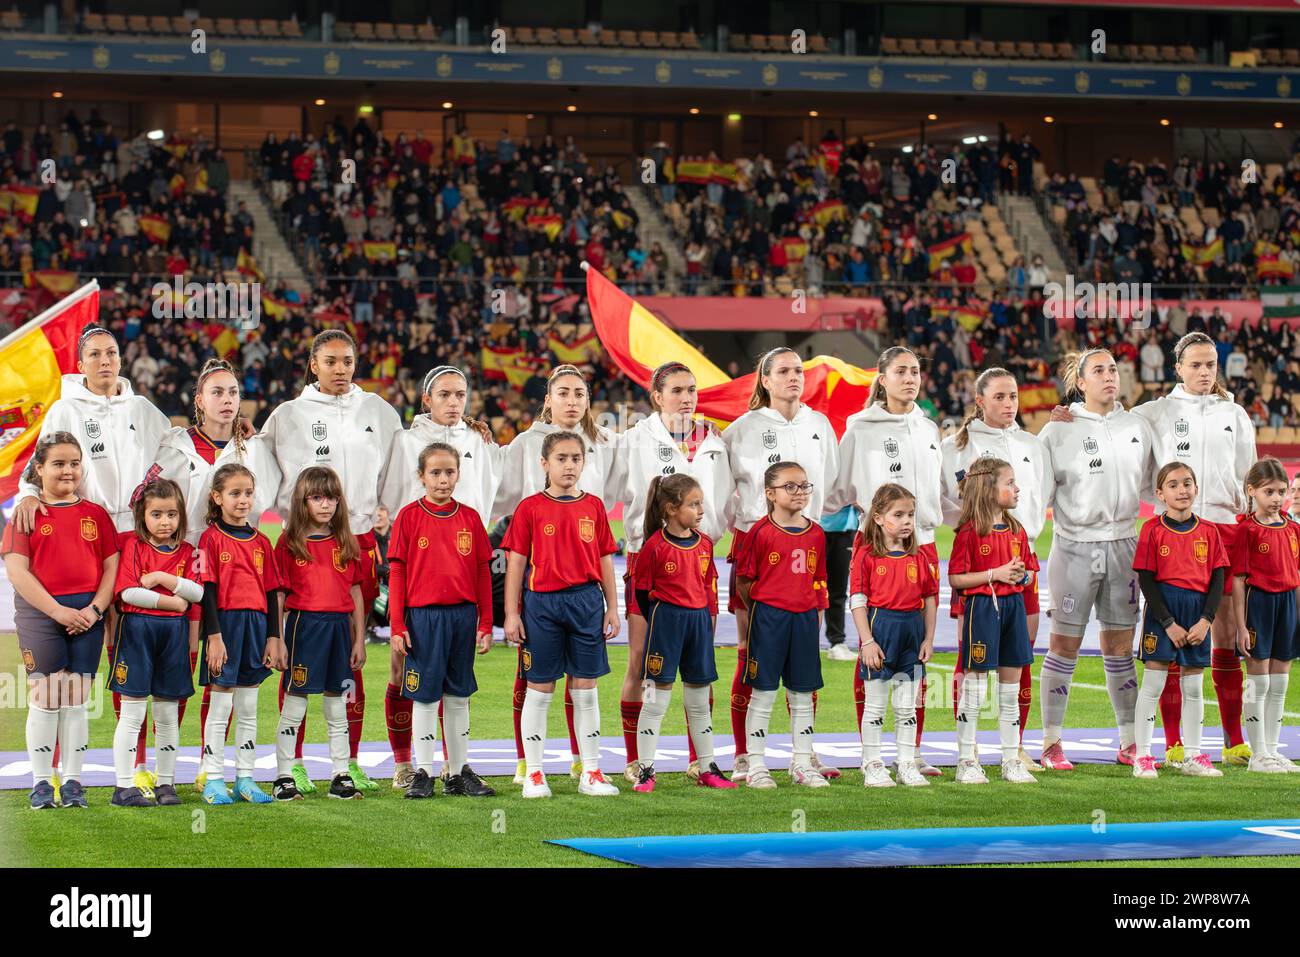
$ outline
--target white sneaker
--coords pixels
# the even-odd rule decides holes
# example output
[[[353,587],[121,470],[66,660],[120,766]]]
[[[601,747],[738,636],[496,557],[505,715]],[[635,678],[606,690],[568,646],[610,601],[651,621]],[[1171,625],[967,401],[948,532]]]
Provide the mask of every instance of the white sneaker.
[[[806,787],[817,788],[829,787],[831,783],[814,767],[796,767],[792,766],[789,772],[793,783]]]
[[[1206,754],[1202,753],[1190,758],[1186,758],[1181,762],[1180,769],[1184,775],[1214,778],[1223,777],[1223,772],[1215,767]]]
[[[978,761],[971,759],[964,759],[959,761],[955,779],[958,784],[988,784],[988,778]]]
[[[839,661],[854,661],[858,659],[858,654],[849,649],[843,641],[832,645],[826,653],[826,657],[830,660]]]
[[[1271,755],[1263,754],[1252,754],[1246,769],[1251,772],[1276,774],[1277,773],[1287,773],[1285,768],[1273,760]]]
[[[914,762],[904,762],[896,764],[896,774],[898,783],[911,787],[928,786],[929,782]]]
[[[604,778],[603,774],[599,769],[597,770],[583,773],[580,779],[578,789],[580,794],[592,796],[615,796],[619,794],[618,788]]]
[[[738,783],[745,782],[749,773],[749,758],[748,754],[742,754],[735,757],[730,780]]]
[[[747,786],[754,789],[775,789],[778,785],[768,769],[764,766],[748,771],[746,778],[744,779]]]
[[[1019,757],[1003,761],[1001,767],[1001,776],[1004,781],[1017,784],[1037,783],[1037,779],[1026,769],[1021,759]]]
[[[888,768],[884,765],[883,761],[875,760],[867,764],[864,769],[864,786],[881,788],[888,787],[895,787],[896,783],[890,776]]]
[[[550,798],[552,794],[543,772],[537,771],[525,776],[521,797],[526,798]]]
[[[1285,772],[1292,773],[1300,772],[1300,765],[1278,753],[1273,753],[1269,755],[1271,760],[1282,768]]]

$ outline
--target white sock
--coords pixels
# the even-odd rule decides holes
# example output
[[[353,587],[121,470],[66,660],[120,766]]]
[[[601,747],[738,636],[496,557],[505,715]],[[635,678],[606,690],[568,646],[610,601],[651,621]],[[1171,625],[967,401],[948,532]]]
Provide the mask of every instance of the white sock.
[[[670,704],[672,693],[671,689],[662,689],[655,686],[645,688],[637,729],[637,750],[642,765],[653,769],[662,722]]]
[[[978,724],[978,717],[984,706],[985,691],[987,683],[987,673],[970,671],[964,674],[959,697],[957,725],[957,735],[959,751],[959,760],[978,760],[977,730]]]
[[[1278,748],[1289,679],[1289,673],[1274,672],[1269,675],[1269,683],[1264,715],[1264,742],[1267,753],[1274,756],[1278,755]]]
[[[443,702],[443,730],[450,774],[459,774],[462,768],[466,766],[470,731],[470,706],[468,698],[444,695]]]
[[[1130,654],[1122,656],[1103,656],[1107,689],[1117,721],[1121,750],[1134,742],[1134,716],[1138,687],[1135,660]]]
[[[709,700],[710,688],[706,686],[693,687],[684,686],[684,700],[687,717],[688,732],[696,753],[698,765],[702,771],[707,771],[710,765],[715,762],[715,757],[711,709]]]
[[[412,705],[411,736],[413,757],[416,770],[422,770],[433,776],[433,766],[437,753],[438,703],[414,701]]]
[[[28,712],[26,727],[26,741],[33,777],[33,786],[42,781],[50,782],[53,774],[52,763],[53,753],[58,737],[60,718],[60,710],[44,709],[31,705]]]
[[[204,727],[204,745],[202,769],[211,780],[224,780],[224,759],[226,730],[234,707],[234,692],[214,691],[210,697],[209,709]]]
[[[175,769],[179,745],[179,702],[174,700],[166,701],[155,700],[153,705],[156,757],[156,777],[158,784],[173,785]]]
[[[893,691],[893,700],[892,704],[895,722],[896,750],[896,764],[900,765],[915,762],[917,745],[916,738],[916,697],[919,683],[910,678],[896,676],[892,681]]]
[[[59,740],[64,770],[63,781],[74,780],[79,781],[87,749],[89,729],[86,705],[83,701],[81,704],[65,706],[59,710]]]
[[[753,690],[746,716],[746,741],[750,770],[766,768],[765,759],[765,746],[772,710],[777,694],[776,690],[768,691]]]
[[[260,689],[253,687],[235,688],[231,694],[224,696],[231,698],[235,720],[236,740],[236,779],[253,777],[255,767],[258,720],[257,713]],[[219,724],[216,729],[217,740],[224,743],[226,724]],[[224,747],[223,745],[221,764],[224,765]],[[205,741],[212,742],[213,737],[207,737]],[[218,696],[214,692],[213,699]],[[207,734],[213,733],[208,729]]]
[[[147,712],[147,699],[122,699],[120,713],[115,730],[113,748],[117,787],[128,788],[133,787],[134,764],[140,728],[143,726]]]
[[[525,754],[526,774],[544,770],[544,756],[548,711],[554,692],[542,692],[528,687],[521,716],[521,732]]]
[[[1069,700],[1070,688],[1078,658],[1068,658],[1049,651],[1044,657],[1040,673],[1041,684],[1039,697],[1041,722],[1043,726],[1043,743],[1044,749],[1059,741]]]
[[[811,692],[794,692],[787,689],[786,693],[790,711],[792,747],[791,767],[806,768],[812,767],[814,724],[814,712]]]
[[[1017,760],[1019,752],[1019,682],[1004,682],[998,681],[999,716],[999,736],[1003,762]]]
[[[599,770],[600,742],[600,720],[597,688],[575,689],[571,691],[574,707],[574,728],[578,741],[584,774]]]
[[[289,777],[295,762],[296,739],[307,710],[307,696],[285,693],[277,728],[276,743],[277,777]],[[220,739],[224,740],[224,732]]]
[[[331,759],[333,775],[346,774],[349,769],[350,746],[348,737],[347,704],[341,695],[322,695],[322,707],[327,729],[329,753]]]
[[[1135,705],[1134,728],[1136,755],[1142,757],[1151,756],[1151,745],[1159,703],[1167,678],[1168,671],[1149,666],[1144,666],[1142,682]]]
[[[883,679],[872,679],[864,683],[864,707],[860,731],[862,746],[862,765],[864,769],[869,762],[881,760],[881,743],[884,719],[889,693],[889,687]],[[896,731],[901,745],[903,736],[896,725]]]
[[[1188,674],[1183,672],[1179,681],[1181,696],[1181,723],[1185,759],[1191,759],[1202,752],[1202,731],[1204,720],[1205,705],[1203,689],[1203,673]]]
[[[1270,684],[1270,674],[1253,674],[1247,673],[1245,677],[1246,685],[1243,690],[1243,709],[1242,713],[1243,727],[1253,756],[1266,754],[1264,727],[1265,704]]]

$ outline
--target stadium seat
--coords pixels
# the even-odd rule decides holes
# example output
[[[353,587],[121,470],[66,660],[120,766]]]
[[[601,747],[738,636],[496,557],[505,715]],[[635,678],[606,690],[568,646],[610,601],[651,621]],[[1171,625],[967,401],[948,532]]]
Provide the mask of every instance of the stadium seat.
[[[400,23],[396,25],[396,36],[399,41],[410,43],[416,42],[418,38],[416,34],[415,24],[406,23]]]
[[[998,50],[998,46],[996,42],[989,40],[981,40],[979,43],[979,56],[987,58],[995,58],[999,55]]]
[[[1119,47],[1120,55],[1123,59],[1131,61],[1139,59],[1139,46],[1132,44],[1126,44]]]
[[[577,45],[578,41],[576,31],[571,28],[556,28],[556,39],[560,45],[570,46]]]
[[[432,43],[437,42],[439,38],[438,31],[434,24],[426,21],[417,25],[416,32],[417,37],[421,42]]]
[[[956,41],[949,39],[938,40],[938,51],[940,55],[948,57],[955,57],[960,55]]]
[[[127,27],[130,32],[137,34],[146,34],[152,32],[148,17],[144,15],[127,15]]]
[[[1002,58],[1019,58],[1019,53],[1016,43],[1012,41],[999,41],[997,44],[997,55]]]
[[[830,52],[829,44],[825,38],[819,34],[808,37],[808,48],[811,53],[822,54]]]
[[[376,39],[375,32],[375,25],[370,22],[362,21],[353,23],[355,37],[359,40],[367,41]]]
[[[104,18],[106,28],[109,32],[118,33],[124,33],[129,32],[129,30],[125,16],[118,14],[106,14]]]
[[[1059,56],[1056,46],[1050,42],[1040,42],[1036,44],[1036,58],[1041,59],[1057,59]]]
[[[1195,48],[1189,45],[1184,45],[1177,48],[1178,57],[1180,62],[1187,63],[1195,63],[1198,59]]]
[[[777,34],[775,35],[768,35],[768,47],[771,52],[778,53],[791,53],[792,38],[788,35]]]
[[[1282,55],[1280,50],[1270,48],[1262,51],[1263,55],[1264,63],[1268,65],[1282,65],[1283,61]]]
[[[619,44],[616,31],[602,29],[599,35],[599,39],[601,47],[617,47]]]
[[[1275,441],[1279,444],[1295,444],[1300,441],[1300,431],[1293,427],[1286,426],[1278,429]]]
[[[1158,52],[1161,62],[1170,63],[1178,62],[1178,55],[1176,47],[1166,45],[1158,47]]]
[[[302,39],[302,33],[301,28],[296,18],[292,18],[280,22],[281,31],[284,37],[290,39]]]
[[[549,27],[536,28],[536,37],[539,45],[554,46],[558,44],[558,40],[554,29]]]
[[[899,44],[895,38],[889,37],[881,37],[880,42],[880,50],[881,54],[890,56],[897,55],[901,52]]]
[[[979,55],[979,47],[976,41],[968,39],[959,41],[958,46],[960,54],[964,56],[974,57]]]
[[[259,34],[258,25],[257,20],[242,18],[236,22],[239,36],[247,38],[256,38]]]
[[[82,16],[81,24],[84,29],[89,32],[107,32],[104,15],[96,13],[87,13]]]
[[[160,35],[168,35],[174,32],[170,18],[162,15],[153,15],[148,17],[148,28],[149,32]]]
[[[375,23],[375,33],[376,39],[390,42],[396,40],[396,31],[394,25],[388,22],[379,21]]]
[[[1059,226],[1064,226],[1068,215],[1066,207],[1062,205],[1054,205],[1052,208],[1052,219],[1054,223]]]
[[[920,52],[918,42],[912,38],[903,38],[899,41],[901,53],[908,56],[917,56]]]
[[[694,32],[684,32],[679,35],[680,42],[683,48],[689,50],[697,50],[701,49],[699,40],[697,36]]]
[[[599,45],[599,40],[595,32],[587,28],[577,31],[577,39],[579,44],[585,46],[595,46]]]
[[[1034,42],[1026,41],[1022,41],[1016,44],[1017,53],[1023,58],[1030,59],[1034,59],[1038,58],[1038,51],[1037,46]]]
[[[334,35],[337,40],[347,41],[353,39],[355,35],[352,24],[345,22],[336,22],[334,26]]]
[[[532,27],[521,27],[517,28],[507,28],[507,41],[524,45],[533,45],[537,43],[536,35]]]
[[[1207,226],[1212,226],[1217,228],[1221,223],[1220,210],[1216,207],[1206,207],[1200,211],[1200,220]]]
[[[733,52],[749,52],[749,39],[747,35],[735,33],[731,33],[728,39],[728,49]]]
[[[1300,66],[1300,50],[1292,49],[1283,50],[1283,61],[1285,65],[1292,66]]]
[[[1063,41],[1056,44],[1057,58],[1065,60],[1072,60],[1076,58],[1075,50],[1072,44]]]
[[[200,16],[193,24],[194,28],[201,29],[209,36],[216,35],[216,29],[215,22],[212,18]]]
[[[659,34],[659,46],[668,49],[680,49],[682,45],[679,37],[677,33],[672,31],[661,31]]]
[[[655,31],[639,31],[638,38],[640,46],[653,49],[660,47],[660,34]]]
[[[937,40],[926,38],[918,40],[918,46],[921,54],[927,56],[938,56],[940,52]]]
[[[749,49],[753,51],[760,51],[765,52],[769,50],[768,39],[766,35],[760,34],[753,34],[748,37]]]
[[[216,33],[222,36],[229,37],[237,36],[238,28],[234,19],[230,18],[217,18],[216,23]]]
[[[635,48],[640,46],[640,44],[637,32],[632,30],[618,30],[617,37],[620,46],[628,48]]]

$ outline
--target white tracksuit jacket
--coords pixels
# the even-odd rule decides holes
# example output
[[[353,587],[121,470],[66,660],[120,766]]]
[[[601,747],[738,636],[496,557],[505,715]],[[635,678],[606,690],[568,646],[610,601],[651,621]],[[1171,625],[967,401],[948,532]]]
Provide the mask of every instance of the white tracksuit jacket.
[[[428,413],[415,416],[409,428],[399,433],[393,445],[392,452],[379,499],[394,520],[402,507],[424,495],[424,487],[417,474],[420,454],[432,442],[441,442],[453,446],[460,454],[459,477],[454,494],[457,502],[475,510],[486,525],[500,479],[502,449],[495,444],[484,441],[479,433],[461,421],[452,426],[437,425]]]
[[[491,523],[512,514],[523,499],[545,489],[545,477],[541,464],[542,446],[547,435],[565,430],[556,425],[535,420],[527,430],[517,436],[502,452],[500,478],[492,508]],[[598,426],[599,441],[593,441],[583,434],[580,427],[576,431],[585,441],[585,461],[578,485],[581,491],[600,497],[607,510],[619,499],[623,483],[617,451],[621,436]]]
[[[723,432],[722,439],[727,449],[738,498],[735,504],[734,527],[741,532],[748,532],[752,525],[768,514],[763,482],[764,473],[769,466],[780,461],[796,461],[804,470],[813,486],[804,515],[814,521],[821,521],[829,484],[833,482],[839,470],[840,457],[835,432],[825,415],[801,403],[793,419],[788,421],[778,412],[766,407],[748,411],[730,424]]]
[[[992,428],[979,419],[973,419],[968,426],[968,442],[964,449],[957,449],[955,434],[943,439],[941,446],[943,465],[942,485],[944,522],[955,529],[962,508],[957,488],[956,471],[967,469],[976,458],[986,455],[1002,459],[1012,465],[1020,492],[1018,505],[1014,510],[1015,517],[1024,526],[1032,547],[1045,524],[1047,509],[1054,484],[1045,448],[1039,438],[1013,422],[1007,429]]]

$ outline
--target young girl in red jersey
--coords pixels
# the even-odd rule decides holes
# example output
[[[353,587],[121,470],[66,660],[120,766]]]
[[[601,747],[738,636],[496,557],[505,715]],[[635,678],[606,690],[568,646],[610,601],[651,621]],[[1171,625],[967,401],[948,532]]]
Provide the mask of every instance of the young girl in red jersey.
[[[501,546],[509,552],[504,596],[506,640],[522,646],[521,656],[527,687],[521,720],[525,757],[524,798],[551,797],[543,768],[547,715],[556,680],[567,673],[575,710],[575,726],[582,762],[578,793],[607,797],[619,793],[599,769],[600,733],[596,680],[610,671],[605,643],[619,633],[619,620],[612,555],[616,549],[601,498],[577,490],[585,461],[584,442],[577,433],[561,431],[547,435],[542,445],[541,465],[547,480],[543,491],[523,499],[515,512]],[[527,592],[523,575],[528,568]]]
[[[989,671],[997,671],[998,727],[1002,754],[1001,777],[1012,783],[1037,783],[1019,758],[1019,679],[1024,666],[1033,662],[1033,650],[1029,639],[1023,590],[1039,567],[1024,529],[1012,513],[1020,498],[1012,466],[1003,460],[985,455],[971,464],[959,480],[962,508],[949,562],[950,586],[963,592],[964,610],[962,645],[964,677],[959,698],[958,729],[959,759],[956,781],[962,784],[984,784],[988,780],[979,762],[976,733]]]
[[[860,545],[853,554],[850,571],[850,608],[859,637],[860,664],[865,700],[860,728],[865,787],[889,787],[896,786],[879,754],[886,706],[892,694],[895,721],[897,782],[909,786],[929,786],[915,762],[915,683],[921,680],[932,654],[939,586],[927,557],[919,553],[915,532],[915,498],[906,488],[891,482],[876,490],[865,520]]]
[[[778,462],[768,467],[763,478],[769,513],[750,528],[737,558],[736,573],[741,600],[749,610],[745,680],[753,689],[746,718],[748,762],[747,786],[759,789],[771,789],[777,786],[765,764],[765,743],[778,687],[785,685],[790,712],[792,747],[790,774],[795,784],[823,788],[830,784],[812,762],[814,717],[812,694],[822,686],[819,647],[821,616],[828,603],[825,564],[825,536],[820,526],[802,514],[813,488],[803,468],[794,462]]]
[[[186,517],[184,497],[178,485],[169,479],[155,479],[144,486],[133,505],[135,532],[124,536],[114,589],[120,609],[108,687],[121,696],[122,708],[114,736],[113,750],[117,782],[111,804],[132,807],[181,804],[173,783],[179,740],[178,702],[194,694],[190,657],[190,606],[202,599],[203,586],[184,574],[194,568],[195,548],[185,541]],[[157,782],[152,800],[133,784],[135,752],[149,697],[153,698]]]
[[[688,730],[700,768],[699,785],[729,790],[737,786],[722,775],[715,762],[709,690],[718,677],[714,656],[713,637],[717,614],[717,574],[713,559],[714,542],[699,530],[705,511],[703,492],[697,479],[683,473],[652,478],[647,490],[642,544],[632,582],[638,609],[642,609],[647,626],[640,670],[645,684],[637,726],[639,769],[635,791],[646,793],[654,791],[656,748],[662,722],[671,700],[673,682],[679,670],[684,684]]]
[[[1204,717],[1203,670],[1211,664],[1210,630],[1223,595],[1229,561],[1215,524],[1201,520],[1191,509],[1199,493],[1195,474],[1189,465],[1174,461],[1161,467],[1155,480],[1156,493],[1165,511],[1144,523],[1140,531],[1134,561],[1145,603],[1139,655],[1145,666],[1135,710],[1135,744],[1134,778],[1156,779],[1156,763],[1150,752],[1155,718],[1172,666],[1180,668],[1181,730],[1184,755],[1178,765],[1184,774],[1209,777],[1223,776],[1200,749]],[[1166,740],[1166,752],[1174,745]]]
[[[308,695],[321,694],[333,773],[329,798],[359,799],[363,796],[349,773],[349,735],[347,705],[343,693],[356,694],[352,675],[364,666],[365,656],[361,549],[349,526],[347,505],[337,473],[325,466],[311,466],[301,471],[293,489],[289,518],[274,551],[279,579],[287,592],[283,655],[275,665],[283,671],[281,684],[285,691],[276,736],[278,775],[273,785],[273,798],[283,801],[302,799],[292,774],[297,733],[306,713]]]
[[[403,696],[413,701],[412,730],[416,771],[404,795],[415,800],[434,797],[433,767],[440,703],[442,707],[448,774],[443,794],[484,797],[496,794],[471,769],[467,760],[469,729],[469,698],[477,689],[474,673],[474,653],[485,654],[492,644],[491,547],[479,513],[452,498],[459,477],[460,453],[448,443],[434,442],[419,454],[418,471],[426,495],[404,506],[393,523],[389,545],[389,606],[392,652],[404,655]]]
[[[0,547],[6,571],[13,586],[17,637],[28,679],[29,705],[25,736],[34,780],[29,805],[34,809],[52,809],[60,799],[63,807],[87,807],[87,799],[79,780],[88,736],[88,722],[85,703],[91,681],[97,671],[103,642],[103,615],[111,603],[118,561],[115,528],[107,511],[75,494],[82,479],[81,448],[75,437],[67,432],[54,432],[37,442],[24,480],[37,486],[45,513],[38,515],[31,533],[20,532],[16,523],[7,524]],[[65,777],[58,799],[53,786],[53,753],[58,743],[62,744]]]
[[[225,786],[224,757],[226,732],[233,713],[236,730],[236,768],[234,798],[258,804],[270,803],[272,799],[253,782],[257,728],[257,709],[260,684],[271,674],[270,664],[285,657],[280,630],[280,579],[269,539],[249,522],[255,495],[255,478],[248,468],[235,462],[218,467],[212,477],[206,528],[198,542],[203,561],[202,633],[205,645],[199,668],[199,682],[212,697],[206,710],[201,769],[205,776],[202,792],[204,802],[217,805],[234,803]]]
[[[1247,690],[1243,700],[1243,716],[1251,751],[1248,770],[1261,773],[1300,771],[1300,767],[1279,754],[1278,747],[1291,661],[1298,655],[1295,630],[1297,626],[1296,588],[1300,586],[1300,527],[1280,514],[1287,492],[1287,475],[1278,459],[1270,457],[1258,460],[1248,471],[1244,484],[1253,512],[1239,517],[1240,530],[1233,547],[1232,563],[1234,606],[1237,622],[1237,649],[1246,658]]]

